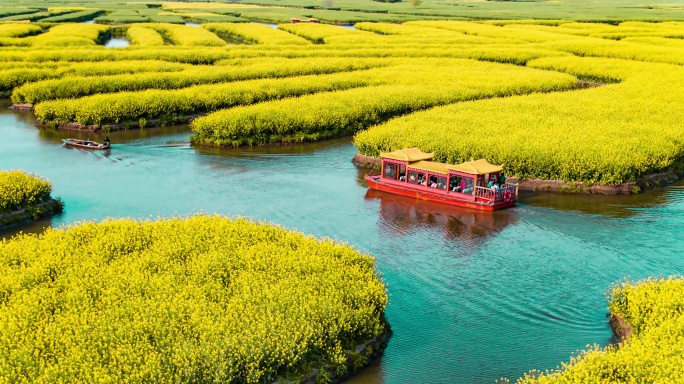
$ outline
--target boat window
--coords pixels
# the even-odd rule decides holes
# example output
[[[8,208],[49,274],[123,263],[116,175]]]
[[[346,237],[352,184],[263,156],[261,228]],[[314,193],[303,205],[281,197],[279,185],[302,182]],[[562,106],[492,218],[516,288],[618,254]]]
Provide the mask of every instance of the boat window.
[[[430,175],[428,181],[428,186],[432,188],[446,189],[446,178],[435,175]]]
[[[390,163],[386,163],[384,167],[384,170],[383,175],[385,178],[396,179],[396,171],[397,165],[395,164]]]
[[[449,190],[453,192],[459,192],[469,194],[473,194],[474,179],[471,178],[452,175],[449,181]]]
[[[408,174],[409,175],[408,180],[409,183],[418,184],[423,184],[425,181],[425,174],[420,172],[414,171],[409,171]]]
[[[444,177],[437,177],[437,188],[444,190],[446,189],[446,178]]]

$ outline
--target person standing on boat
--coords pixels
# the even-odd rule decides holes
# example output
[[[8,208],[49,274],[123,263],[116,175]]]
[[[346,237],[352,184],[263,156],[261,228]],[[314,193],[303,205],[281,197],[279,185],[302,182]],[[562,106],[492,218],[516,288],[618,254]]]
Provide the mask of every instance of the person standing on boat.
[[[104,140],[104,145],[106,146],[110,146],[111,144],[110,140],[108,136],[106,136]]]

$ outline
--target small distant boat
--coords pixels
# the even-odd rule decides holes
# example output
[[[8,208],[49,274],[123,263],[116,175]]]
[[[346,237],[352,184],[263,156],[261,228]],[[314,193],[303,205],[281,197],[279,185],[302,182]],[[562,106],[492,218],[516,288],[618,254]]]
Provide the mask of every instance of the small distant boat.
[[[416,148],[409,148],[388,153],[382,153],[382,174],[365,174],[365,179],[371,189],[426,200],[481,210],[492,211],[514,206],[518,197],[518,185],[503,182],[500,184],[496,181],[504,181],[502,166],[490,164],[485,159],[458,164],[449,164],[433,162],[434,153],[425,153]]]
[[[70,146],[87,149],[97,150],[110,149],[110,143],[104,144],[93,141],[87,140],[83,140],[71,138],[63,139],[62,140],[65,145]]]

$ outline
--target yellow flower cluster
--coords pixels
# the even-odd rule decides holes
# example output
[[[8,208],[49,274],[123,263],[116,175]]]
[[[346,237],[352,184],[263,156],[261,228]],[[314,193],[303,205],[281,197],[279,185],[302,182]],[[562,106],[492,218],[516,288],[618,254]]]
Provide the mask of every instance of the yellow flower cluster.
[[[0,171],[0,214],[26,208],[50,199],[51,189],[51,185],[49,181],[33,175],[28,174],[22,171],[15,170],[11,171]]]
[[[166,24],[134,25],[127,27],[132,40],[139,34],[141,40],[129,48],[109,50],[96,46],[61,49],[35,45],[32,40],[60,36],[95,40],[104,27],[61,24],[38,36],[6,37],[31,48],[3,48],[0,57],[0,87],[13,90],[13,102],[37,104],[40,119],[88,124],[105,124],[172,115],[214,112],[194,122],[195,141],[218,146],[313,140],[362,131],[354,140],[362,154],[375,155],[383,151],[412,146],[437,152],[439,160],[458,162],[483,157],[506,166],[506,172],[513,176],[620,185],[652,173],[684,170],[684,136],[678,127],[684,116],[681,106],[684,24],[627,22],[615,25],[547,20],[500,20],[484,22],[425,20],[401,24],[357,23],[357,30],[310,23],[280,25],[276,31],[261,25],[233,23],[212,23],[200,28]],[[192,67],[173,73],[145,73],[113,74],[137,60],[160,60]],[[301,78],[301,85],[283,77],[327,74],[347,71],[348,81],[330,86],[326,79]],[[66,62],[94,62],[112,71],[81,73]],[[608,85],[570,92],[576,79]],[[472,59],[449,67],[434,68],[434,59]],[[273,81],[256,82],[253,98],[246,86],[227,83],[267,78]],[[375,71],[376,79],[366,77],[364,69],[387,65],[386,71]],[[254,43],[226,45],[221,36]],[[41,65],[48,62],[60,63],[55,71]],[[481,62],[512,64],[525,68],[489,64],[483,67]],[[392,71],[397,75],[389,79],[382,76]],[[346,65],[363,61],[363,65]]]
[[[38,47],[45,46],[57,47],[76,46],[95,46],[101,35],[108,31],[108,26],[93,24],[63,24],[52,27],[45,33],[35,36],[24,38],[25,39],[30,39],[32,46]]]
[[[372,125],[383,122],[395,116],[454,102],[493,97],[501,97],[534,92],[548,92],[574,88],[577,78],[568,75],[489,63],[474,62],[466,60],[432,60],[424,59],[418,65],[408,64],[376,71],[369,79],[376,79],[376,85],[331,93],[322,93],[224,110],[194,120],[191,126],[196,135],[192,137],[192,141],[225,146],[250,144],[262,144],[284,141],[306,141],[354,133]]]
[[[331,73],[370,68],[385,65],[382,61],[362,59],[348,60],[337,58],[326,59],[321,58],[314,60],[296,60],[282,59],[258,60],[242,65],[196,66],[172,73],[159,71],[151,73],[122,74],[117,76],[95,77],[69,76],[30,83],[15,89],[12,94],[12,102],[17,103],[29,103],[34,104],[49,100],[77,98],[97,94],[127,91],[136,91],[150,89],[178,89],[203,84],[227,83],[233,81],[263,78],[278,78],[298,75]],[[119,67],[116,63],[102,63],[94,65],[104,71]],[[20,69],[14,72],[20,73]]]
[[[154,30],[165,36],[175,44],[182,46],[216,46],[218,47],[225,46],[226,42],[214,34],[205,29],[182,25],[159,23],[151,23],[149,24],[134,24],[134,26],[139,27],[149,28]]]
[[[0,243],[0,382],[136,383],[145,382],[244,383],[271,382],[279,377],[296,377],[317,366],[343,361],[348,349],[385,331],[381,318],[388,300],[384,283],[378,278],[373,259],[346,245],[311,237],[270,225],[216,216],[196,216],[188,218],[151,221],[114,220],[98,224],[85,223],[61,230],[51,229],[41,236],[25,235]]]
[[[259,44],[276,45],[309,45],[311,43],[305,39],[291,34],[281,30],[275,30],[269,26],[249,23],[209,23],[203,25],[204,28],[219,35],[226,36],[242,41]]]
[[[640,177],[670,169],[682,169],[684,132],[679,128],[684,112],[677,101],[684,97],[681,87],[671,87],[674,83],[684,85],[684,70],[678,66],[601,58],[569,57],[547,58],[531,61],[528,66],[560,71],[596,81],[621,83],[575,92],[539,94],[503,99],[495,99],[455,104],[407,116],[370,129],[357,135],[354,141],[360,152],[369,156],[394,149],[417,146],[426,151],[435,151],[439,160],[456,163],[484,157],[493,163],[504,164],[507,173],[518,177],[595,182],[612,185],[634,180]],[[472,135],[484,126],[488,135]]]
[[[282,79],[259,79],[190,87],[177,90],[159,90],[153,89],[142,92],[124,92],[95,95],[78,99],[68,99],[48,101],[38,104],[35,108],[35,115],[42,121],[50,121],[58,123],[76,122],[85,125],[118,123],[124,121],[136,121],[141,118],[152,119],[162,116],[184,116],[202,112],[210,112],[223,108],[252,104],[257,102],[296,96],[325,91],[333,91],[363,86],[370,84],[365,78],[343,73],[339,74],[298,76]],[[303,64],[298,70],[304,71],[316,69]],[[355,69],[355,61],[348,61],[349,69]],[[345,68],[337,66],[334,70]]]
[[[139,26],[132,26],[126,29],[126,35],[131,44],[136,46],[149,47],[155,47],[164,45],[164,40],[162,36],[156,31],[152,29],[148,28],[144,28]]]
[[[351,30],[323,24],[300,23],[298,24],[280,24],[278,28],[311,41],[316,44],[323,44],[328,37],[344,35],[357,35],[361,36],[368,35],[372,36],[372,34],[364,31]]]
[[[33,34],[39,33],[43,30],[40,26],[29,24],[0,24],[0,38],[9,37],[21,37]]]
[[[680,382],[684,376],[684,344],[681,337],[684,332],[684,278],[678,277],[652,278],[635,283],[627,282],[615,286],[611,293],[610,310],[613,315],[621,316],[633,329],[628,341],[603,349],[594,346],[583,352],[580,356],[572,358],[569,363],[564,363],[559,370],[543,372],[531,372],[518,380],[518,384],[585,383],[673,383]]]
[[[49,79],[54,79],[63,77],[84,76],[109,76],[117,74],[131,74],[149,72],[171,72],[180,71],[188,68],[188,65],[158,60],[138,60],[134,61],[121,61],[106,63],[98,63],[92,62],[78,63],[60,62],[49,65],[38,65],[31,63],[25,63],[26,67],[19,67],[0,71],[0,90],[11,90],[24,84]]]

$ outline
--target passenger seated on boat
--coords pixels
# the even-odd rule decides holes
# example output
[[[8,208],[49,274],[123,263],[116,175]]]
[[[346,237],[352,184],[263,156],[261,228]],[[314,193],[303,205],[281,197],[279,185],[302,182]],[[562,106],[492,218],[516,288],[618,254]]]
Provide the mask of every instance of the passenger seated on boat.
[[[414,172],[410,172],[409,175],[409,182],[412,183],[416,183],[416,175],[418,175]]]
[[[459,189],[462,191],[464,191],[467,187],[467,183],[465,179],[462,179],[459,185]]]

